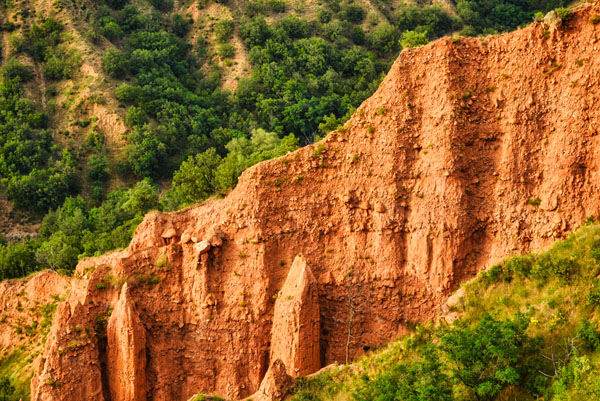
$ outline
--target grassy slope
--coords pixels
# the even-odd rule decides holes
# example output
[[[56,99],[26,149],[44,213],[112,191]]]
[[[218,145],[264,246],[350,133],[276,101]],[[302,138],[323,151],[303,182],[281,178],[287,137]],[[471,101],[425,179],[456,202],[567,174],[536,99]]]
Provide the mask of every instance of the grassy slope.
[[[24,308],[19,316],[9,319],[4,315],[0,321],[0,325],[10,325],[14,331],[15,341],[18,346],[4,349],[0,356],[0,379],[8,378],[16,390],[12,396],[16,399],[28,400],[30,395],[30,384],[34,369],[34,359],[42,353],[58,303],[64,300],[64,297],[56,295],[51,302],[44,304],[36,303],[35,307]],[[20,297],[26,296],[20,293]],[[0,400],[3,396],[0,392]]]
[[[460,313],[460,320],[472,326],[488,311],[496,319],[512,318],[517,312],[525,313],[531,320],[526,334],[543,337],[543,345],[537,351],[537,357],[542,363],[547,374],[552,372],[552,366],[541,355],[561,354],[564,341],[572,339],[578,348],[577,353],[588,366],[581,368],[581,378],[573,381],[565,370],[548,382],[546,399],[566,400],[597,399],[600,394],[600,347],[594,351],[584,350],[582,338],[577,338],[577,327],[585,317],[597,328],[600,320],[600,300],[593,301],[594,295],[600,296],[599,276],[600,270],[600,224],[594,223],[585,225],[566,239],[555,244],[550,250],[537,254],[512,257],[464,285],[464,298],[450,310]],[[397,340],[386,347],[369,353],[350,365],[331,367],[321,373],[300,380],[295,389],[293,400],[350,400],[365,374],[372,378],[389,371],[398,364],[419,360],[419,344],[430,341],[445,323],[440,323],[436,329],[432,324],[419,327],[411,336]],[[496,398],[503,400],[536,400],[522,388],[509,387]],[[455,385],[455,399],[470,399],[468,395],[459,395],[465,389]],[[532,269],[528,277],[518,272],[521,268]]]

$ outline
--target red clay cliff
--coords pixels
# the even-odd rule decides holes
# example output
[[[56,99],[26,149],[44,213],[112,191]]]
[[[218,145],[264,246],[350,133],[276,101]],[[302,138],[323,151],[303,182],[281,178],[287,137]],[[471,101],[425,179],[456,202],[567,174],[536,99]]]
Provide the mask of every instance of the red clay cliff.
[[[214,393],[238,399],[257,392],[269,400],[282,396],[279,383],[337,361],[355,358],[371,345],[385,343],[401,334],[408,323],[435,317],[443,300],[462,282],[509,253],[542,249],[600,211],[600,24],[589,23],[590,15],[600,14],[600,4],[584,5],[568,23],[536,23],[518,32],[487,38],[437,41],[418,49],[404,49],[376,93],[359,108],[344,128],[330,133],[325,140],[281,158],[258,164],[243,173],[236,188],[225,199],[213,200],[174,214],[149,213],[137,229],[129,249],[79,262],[68,299],[59,306],[32,385],[32,401],[150,401],[185,400],[197,393]]]

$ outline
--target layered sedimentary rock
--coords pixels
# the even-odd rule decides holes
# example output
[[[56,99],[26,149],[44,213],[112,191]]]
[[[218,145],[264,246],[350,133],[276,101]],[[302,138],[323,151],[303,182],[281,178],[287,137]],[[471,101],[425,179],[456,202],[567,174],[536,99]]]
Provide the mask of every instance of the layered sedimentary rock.
[[[407,323],[435,317],[444,299],[462,282],[509,253],[542,249],[600,211],[600,56],[600,26],[589,22],[591,15],[600,14],[599,4],[586,4],[563,24],[536,23],[515,33],[480,39],[443,39],[417,49],[403,51],[376,93],[359,108],[347,124],[319,143],[245,170],[236,188],[225,199],[213,200],[177,213],[146,215],[128,249],[80,262],[68,298],[58,311],[32,386],[33,400],[111,400],[112,373],[107,327],[143,327],[144,336],[146,400],[186,400],[200,391],[240,399],[256,392],[275,358],[281,359],[287,373],[307,373],[318,366],[355,358],[371,345],[387,342],[403,332]],[[128,302],[141,324],[124,321],[134,315],[123,312],[119,294],[126,281]],[[286,349],[280,348],[276,327],[297,328]],[[135,336],[130,342],[132,359],[142,347]],[[300,262],[292,263],[299,253],[307,266],[294,273]],[[319,333],[305,319],[314,319],[318,310]],[[286,312],[285,300],[288,285],[292,299]],[[125,381],[119,395],[136,386]]]

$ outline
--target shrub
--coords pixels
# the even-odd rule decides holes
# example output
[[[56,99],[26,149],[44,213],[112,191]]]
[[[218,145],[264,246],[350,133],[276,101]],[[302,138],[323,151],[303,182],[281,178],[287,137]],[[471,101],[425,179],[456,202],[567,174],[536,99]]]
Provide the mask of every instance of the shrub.
[[[216,40],[220,43],[224,43],[228,42],[231,38],[233,34],[235,25],[233,20],[229,19],[223,19],[216,24],[215,28],[215,32]]]
[[[571,10],[567,8],[559,7],[561,8],[556,8],[555,11],[558,17],[563,21],[567,21],[572,18],[573,15]]]
[[[507,274],[512,275],[517,274],[524,277],[528,277],[530,275],[532,267],[535,262],[535,258],[531,255],[526,255],[522,256],[514,256],[509,258],[504,267]]]
[[[373,49],[381,56],[387,55],[397,50],[399,45],[398,38],[398,30],[393,26],[386,22],[382,22],[368,35],[368,40],[371,47]]]
[[[25,38],[24,37],[21,33],[14,33],[9,36],[9,42],[11,46],[16,53],[19,53],[25,50],[26,48],[27,43]]]
[[[530,361],[539,345],[539,340],[528,337],[525,332],[529,324],[529,319],[519,314],[512,320],[496,320],[488,314],[484,314],[475,327],[468,327],[463,323],[459,323],[447,329],[441,338],[441,347],[452,364],[453,376],[460,382],[479,400],[492,400],[506,387],[520,383],[530,372],[531,368]]]
[[[425,32],[405,31],[402,35],[400,43],[403,48],[412,48],[421,46],[427,44],[429,41]]]
[[[93,154],[90,156],[87,164],[89,168],[87,175],[91,181],[105,181],[109,177],[108,162],[106,156]]]
[[[590,256],[597,261],[599,261],[600,263],[600,239],[593,242],[590,249]]]
[[[119,39],[123,36],[123,31],[121,27],[116,22],[112,21],[107,23],[101,28],[101,33],[108,39],[112,41]]]
[[[3,79],[13,79],[17,78],[22,82],[27,82],[33,78],[33,71],[32,67],[23,64],[16,59],[11,57],[6,63],[2,69],[1,74]]]
[[[105,52],[102,59],[102,66],[105,72],[110,76],[115,78],[119,78],[125,75],[127,71],[128,65],[128,61],[125,54],[121,51],[113,47],[109,47]]]
[[[425,348],[422,361],[405,364],[400,364],[371,380],[368,376],[363,375],[361,385],[352,398],[357,401],[370,400],[388,400],[392,401],[403,400],[453,401],[451,379],[442,371],[442,366],[433,348]]]
[[[192,20],[183,18],[180,14],[173,14],[171,21],[171,29],[176,35],[180,37],[184,37],[189,31]]]
[[[115,91],[115,95],[118,100],[125,101],[133,101],[137,99],[141,94],[141,90],[139,87],[130,85],[123,82]]]
[[[164,12],[168,12],[172,10],[174,5],[174,0],[150,0],[150,3],[157,9]]]
[[[488,285],[495,283],[496,283],[503,274],[503,270],[501,265],[494,265],[487,271],[483,271],[480,275],[483,281]]]
[[[589,351],[593,351],[600,348],[600,334],[594,324],[589,321],[588,319],[584,318],[581,322],[577,328],[576,333],[577,337],[581,340],[584,348]]]
[[[229,44],[223,44],[219,46],[218,54],[223,58],[231,58],[236,55],[235,54],[236,50],[234,46]]]
[[[339,15],[342,20],[346,20],[352,23],[357,24],[361,24],[365,17],[365,12],[363,8],[358,4],[349,4],[342,9]]]
[[[178,171],[174,173],[173,182],[173,189],[179,193],[183,202],[189,204],[206,199],[216,191],[216,185],[215,172],[221,161],[220,157],[216,152],[214,148],[210,149],[193,157],[192,155],[186,161],[182,163]]]
[[[127,2],[127,0],[106,0],[106,2],[111,8],[116,9],[121,9]]]
[[[39,269],[39,267],[35,259],[35,252],[40,243],[29,240],[24,242],[5,245],[0,245],[0,280],[21,277],[23,277]]]
[[[57,52],[49,57],[42,65],[43,67],[45,76],[50,79],[54,80],[58,80],[67,79],[71,77],[73,73],[73,64],[71,60],[62,52]]]
[[[600,23],[600,15],[596,14],[594,14],[591,18],[590,16],[589,22],[593,24],[597,24]]]
[[[313,158],[319,158],[326,150],[326,145],[322,143],[320,143],[317,147],[313,149]]]
[[[558,252],[551,252],[545,254],[538,259],[531,269],[531,275],[536,278],[541,279],[546,279],[550,277],[556,277],[562,280],[566,280],[577,270],[578,264],[577,259],[571,255],[562,255]]]
[[[586,297],[587,299],[588,304],[594,306],[600,306],[600,280],[595,280],[594,284],[592,288],[588,293]]]
[[[156,266],[161,268],[166,266],[167,264],[167,259],[165,255],[161,255],[157,258],[156,262]]]

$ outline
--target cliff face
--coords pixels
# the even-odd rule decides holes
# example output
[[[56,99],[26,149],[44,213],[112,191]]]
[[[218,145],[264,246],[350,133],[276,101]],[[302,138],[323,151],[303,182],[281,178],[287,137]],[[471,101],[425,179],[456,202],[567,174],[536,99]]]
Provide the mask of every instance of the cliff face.
[[[13,280],[0,282],[0,352],[7,355],[19,345],[28,344],[33,344],[43,339],[47,333],[56,305],[64,295],[69,287],[69,279],[54,272],[44,271],[21,281]],[[32,347],[28,346],[28,351],[33,351]]]
[[[411,322],[434,317],[443,300],[463,281],[508,253],[540,249],[574,228],[588,216],[599,212],[600,108],[600,26],[588,22],[591,15],[600,13],[600,4],[584,6],[563,26],[538,23],[518,32],[485,39],[440,40],[418,49],[403,51],[375,95],[363,104],[343,129],[333,132],[322,142],[247,170],[229,196],[172,214],[150,213],[137,229],[129,249],[80,262],[67,300],[58,309],[49,339],[32,385],[33,400],[184,400],[201,391],[239,399],[257,391],[270,366],[261,394],[279,394],[275,377],[310,373],[322,365],[357,357],[366,347],[392,340]]]

